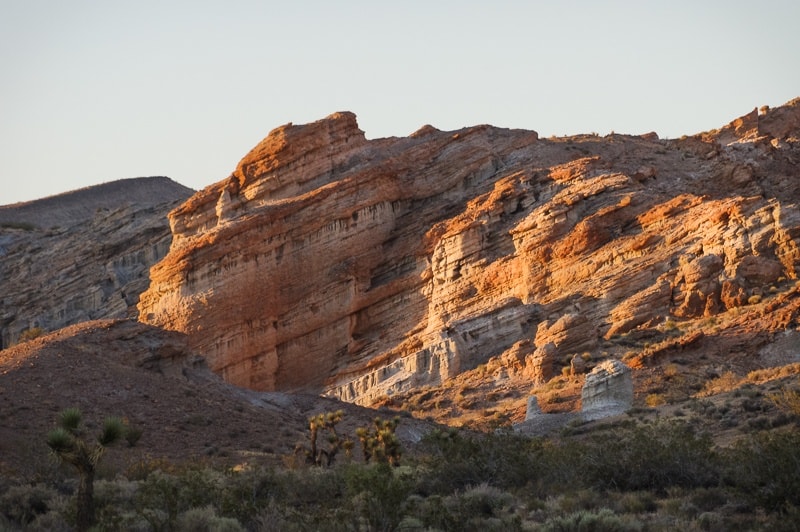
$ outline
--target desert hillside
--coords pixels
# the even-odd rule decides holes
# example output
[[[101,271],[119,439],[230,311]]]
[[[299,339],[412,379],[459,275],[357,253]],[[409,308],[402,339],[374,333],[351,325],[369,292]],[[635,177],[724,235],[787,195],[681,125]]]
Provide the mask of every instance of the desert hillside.
[[[90,520],[103,530],[585,530],[790,530],[800,515],[798,441],[800,413],[800,98],[778,108],[755,110],[716,130],[670,140],[650,134],[539,138],[536,132],[480,126],[445,132],[428,125],[406,138],[367,139],[352,113],[337,113],[313,124],[279,126],[243,158],[231,176],[196,193],[164,177],[126,180],[29,203],[0,207],[0,529],[71,530]],[[122,417],[122,440],[104,454],[95,447],[91,483],[71,452],[94,441],[106,416]],[[52,440],[50,431],[68,408],[79,408],[86,425],[66,426],[74,440]],[[95,487],[93,519],[77,519],[76,506],[86,509],[85,485]]]
[[[316,396],[259,393],[241,389],[225,383],[207,368],[203,360],[188,348],[185,335],[160,329],[130,320],[97,320],[74,325],[4,350],[0,354],[0,476],[31,478],[52,473],[59,464],[49,459],[44,437],[57,422],[59,413],[68,408],[80,408],[93,431],[107,416],[119,416],[142,433],[133,449],[123,446],[112,450],[109,463],[121,471],[152,460],[165,460],[178,464],[206,460],[233,465],[255,459],[263,463],[279,464],[298,442],[303,441],[308,417],[317,413],[345,408],[347,417],[342,426],[349,430],[355,426],[368,424],[376,412]],[[407,443],[418,439],[426,424],[408,418],[397,434]]]
[[[0,348],[8,347],[23,339],[91,319],[134,317],[139,294],[149,286],[149,269],[167,253],[171,239],[166,213],[191,195],[193,191],[165,177],[153,177],[121,180],[34,201],[0,207],[0,298]]]

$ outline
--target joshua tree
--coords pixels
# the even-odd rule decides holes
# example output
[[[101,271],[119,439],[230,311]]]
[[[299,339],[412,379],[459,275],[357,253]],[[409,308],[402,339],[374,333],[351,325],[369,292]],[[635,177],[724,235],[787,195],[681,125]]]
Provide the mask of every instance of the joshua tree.
[[[101,432],[94,441],[84,439],[81,426],[82,414],[78,408],[68,408],[60,414],[60,426],[47,434],[47,443],[54,455],[63,462],[71,465],[77,470],[79,477],[79,483],[77,493],[77,511],[76,528],[80,531],[88,530],[94,522],[93,482],[97,464],[104,454],[107,447],[122,438],[125,431],[125,427],[121,419],[116,417],[110,417],[105,420]]]
[[[336,455],[341,448],[344,448],[348,456],[353,445],[353,442],[347,438],[341,436],[337,433],[336,425],[342,420],[344,413],[342,410],[320,414],[309,418],[309,448],[299,444],[295,451],[296,453],[301,451],[305,452],[308,463],[320,466],[324,465],[329,466],[333,463]],[[325,430],[328,434],[327,438],[328,442],[327,448],[322,447],[318,443],[319,434],[320,430]]]
[[[373,421],[373,428],[367,428],[363,427],[356,429],[356,435],[360,441],[365,462],[369,462],[371,458],[380,462],[387,462],[393,465],[399,465],[399,461],[402,453],[399,440],[394,432],[399,423],[400,417],[395,417],[390,420],[384,420],[377,416]]]

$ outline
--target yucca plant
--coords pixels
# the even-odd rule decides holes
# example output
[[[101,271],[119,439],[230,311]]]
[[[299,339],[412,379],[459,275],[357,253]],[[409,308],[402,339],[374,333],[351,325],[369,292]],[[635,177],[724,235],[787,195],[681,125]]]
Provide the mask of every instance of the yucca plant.
[[[74,467],[78,473],[79,479],[77,494],[77,506],[76,529],[80,531],[88,530],[94,522],[94,499],[93,492],[96,467],[108,447],[123,437],[125,432],[125,425],[119,417],[110,417],[105,420],[101,432],[94,441],[85,439],[81,425],[82,417],[81,411],[76,408],[69,408],[62,411],[59,421],[60,426],[48,433],[46,442],[52,453],[60,460]]]

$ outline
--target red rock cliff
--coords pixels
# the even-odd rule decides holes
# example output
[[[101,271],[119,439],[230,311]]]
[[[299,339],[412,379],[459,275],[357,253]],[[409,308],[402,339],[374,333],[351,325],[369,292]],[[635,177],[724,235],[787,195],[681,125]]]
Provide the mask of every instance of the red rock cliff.
[[[750,296],[797,277],[800,255],[798,100],[794,102],[711,133],[675,140],[619,135],[540,139],[535,132],[480,126],[445,133],[427,125],[409,137],[366,140],[352,113],[338,113],[310,125],[278,127],[248,154],[229,178],[202,190],[169,215],[174,239],[168,256],[151,270],[151,287],[139,299],[140,320],[188,333],[192,344],[228,382],[261,390],[310,390],[366,404],[381,395],[438,382],[505,352],[528,361],[595,350],[604,339],[673,318],[709,315],[745,303]],[[546,379],[547,368],[538,367],[533,373]]]

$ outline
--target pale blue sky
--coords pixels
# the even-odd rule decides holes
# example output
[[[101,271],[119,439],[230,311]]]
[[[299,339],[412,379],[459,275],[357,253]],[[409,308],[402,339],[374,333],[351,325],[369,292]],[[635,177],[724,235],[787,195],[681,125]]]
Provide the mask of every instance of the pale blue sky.
[[[0,0],[0,205],[36,198],[120,178],[165,175],[196,190],[227,177],[242,156],[272,129],[287,122],[306,123],[343,109],[355,112],[367,137],[405,136],[427,123],[448,130],[481,123],[536,130],[543,136],[596,132],[641,133],[654,130],[666,138],[716,128],[760,105],[778,106],[800,95],[800,4],[797,0],[731,1],[415,1],[226,1]]]

